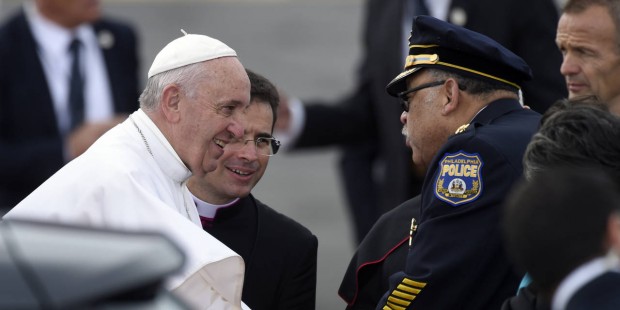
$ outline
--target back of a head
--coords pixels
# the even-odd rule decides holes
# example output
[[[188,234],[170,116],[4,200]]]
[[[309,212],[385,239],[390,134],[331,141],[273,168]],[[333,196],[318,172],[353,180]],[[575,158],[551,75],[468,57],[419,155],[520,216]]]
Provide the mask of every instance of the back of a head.
[[[575,268],[593,258],[605,254],[607,250],[605,243],[608,219],[611,214],[620,211],[620,196],[618,184],[602,169],[592,166],[579,168],[556,167],[543,174],[536,175],[531,181],[518,183],[506,201],[503,220],[504,234],[508,251],[516,263],[528,271],[543,293],[549,296],[564,277]]]
[[[620,162],[617,157],[620,152],[620,118],[608,112],[607,107],[593,97],[557,101],[544,116],[539,130],[533,137],[524,154],[524,175],[528,180],[555,166],[579,167],[585,165],[599,166],[609,172],[613,178],[620,181]]]

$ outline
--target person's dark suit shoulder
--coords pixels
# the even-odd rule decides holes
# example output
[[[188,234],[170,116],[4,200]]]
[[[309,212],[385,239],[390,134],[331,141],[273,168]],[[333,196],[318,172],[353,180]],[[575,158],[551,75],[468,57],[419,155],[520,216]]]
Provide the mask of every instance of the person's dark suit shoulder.
[[[256,249],[246,269],[247,274],[259,273],[260,277],[252,277],[257,279],[262,277],[264,282],[278,282],[275,292],[267,287],[262,288],[270,291],[261,292],[261,286],[253,285],[252,299],[265,300],[264,296],[276,296],[274,305],[267,309],[314,309],[316,300],[316,278],[318,238],[308,229],[289,217],[278,212],[256,199],[258,214],[257,240]],[[256,259],[256,255],[261,255],[262,259]],[[273,281],[268,281],[265,277],[272,278]]]
[[[604,310],[615,310],[620,309],[620,280],[620,273],[616,272],[606,272],[589,282],[577,291],[570,299],[566,307],[566,310],[587,310],[591,309]]]
[[[269,237],[279,238],[282,242],[286,242],[289,247],[301,249],[318,242],[316,236],[307,228],[293,219],[279,212],[256,199],[257,206],[259,210],[260,221],[263,221],[270,226],[268,230],[263,227],[258,226],[259,234],[264,233],[268,234]],[[300,252],[296,251],[296,253],[290,253],[293,255]],[[299,241],[306,241],[304,243]]]

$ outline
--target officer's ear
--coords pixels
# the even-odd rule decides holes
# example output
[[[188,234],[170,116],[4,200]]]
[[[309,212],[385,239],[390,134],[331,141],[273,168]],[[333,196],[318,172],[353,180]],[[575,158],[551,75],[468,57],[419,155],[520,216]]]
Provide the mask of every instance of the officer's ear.
[[[442,94],[446,97],[441,99],[443,103],[442,108],[442,115],[446,116],[457,110],[457,109],[462,98],[459,90],[458,82],[454,78],[450,78],[446,80],[443,86],[444,94]]]

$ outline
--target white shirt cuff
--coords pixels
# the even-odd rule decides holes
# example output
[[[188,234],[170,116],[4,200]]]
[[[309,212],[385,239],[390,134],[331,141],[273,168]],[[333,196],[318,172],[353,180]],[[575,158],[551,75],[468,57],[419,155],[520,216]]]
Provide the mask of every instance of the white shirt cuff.
[[[281,146],[280,150],[287,151],[294,145],[301,134],[305,124],[305,108],[299,98],[291,97],[288,103],[291,116],[289,131],[276,130],[273,135],[281,142]]]

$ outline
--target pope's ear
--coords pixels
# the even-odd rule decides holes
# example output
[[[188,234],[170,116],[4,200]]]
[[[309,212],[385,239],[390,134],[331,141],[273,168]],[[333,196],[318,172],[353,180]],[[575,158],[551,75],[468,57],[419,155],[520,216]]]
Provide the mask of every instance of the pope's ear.
[[[181,96],[180,89],[176,84],[170,84],[165,87],[162,93],[161,102],[160,101],[161,108],[167,120],[171,122],[178,122],[180,115],[180,100]]]
[[[442,114],[447,115],[455,111],[458,107],[461,98],[458,83],[454,78],[450,78],[446,80],[443,86],[444,94],[445,98],[443,98]]]

